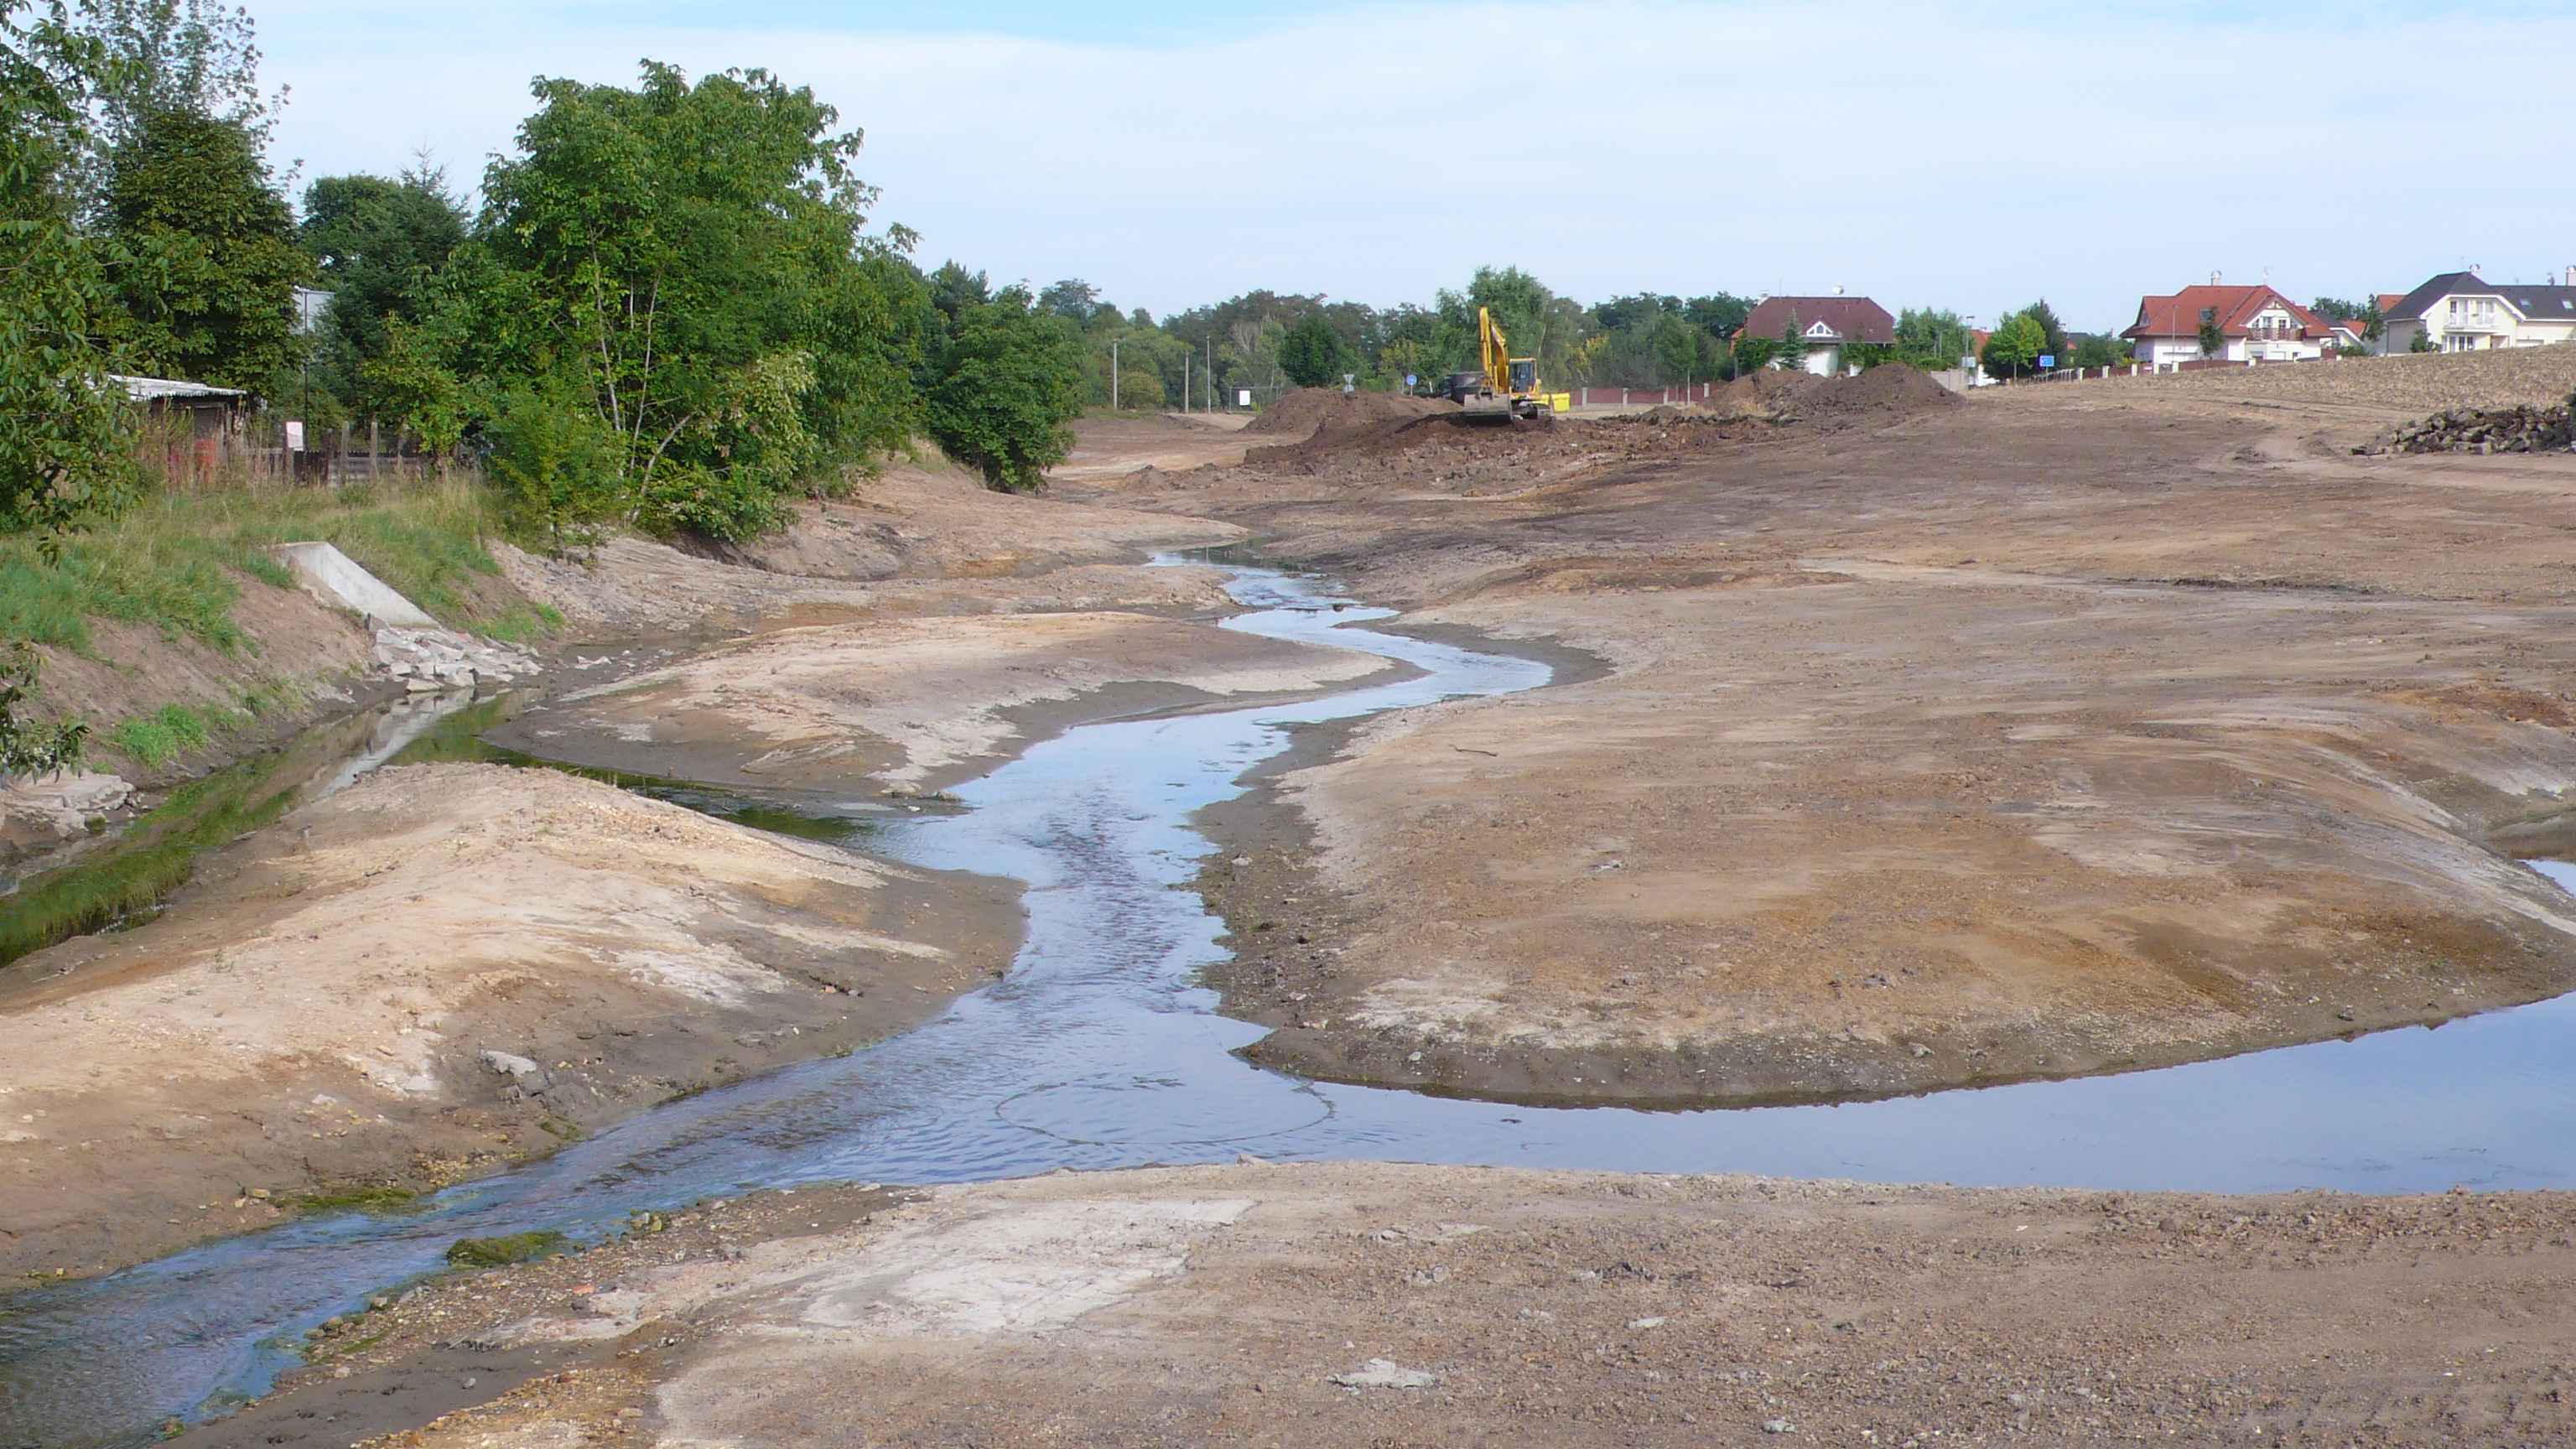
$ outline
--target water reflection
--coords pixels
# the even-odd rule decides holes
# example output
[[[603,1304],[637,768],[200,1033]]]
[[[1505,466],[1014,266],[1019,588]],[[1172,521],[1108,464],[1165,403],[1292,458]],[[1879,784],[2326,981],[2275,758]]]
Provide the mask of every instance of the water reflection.
[[[254,1393],[285,1363],[292,1334],[379,1288],[434,1269],[452,1240],[549,1226],[599,1236],[639,1206],[667,1207],[751,1186],[854,1179],[923,1183],[1143,1164],[1299,1157],[2131,1188],[2405,1190],[2576,1185],[2576,1004],[2563,1000],[2481,1018],[2126,1076],[2011,1086],[1852,1105],[1685,1112],[1522,1107],[1300,1081],[1232,1056],[1262,1029],[1219,1016],[1195,973],[1221,958],[1218,923],[1186,885],[1207,845],[1185,822],[1285,744],[1292,726],[1541,684],[1545,666],[1365,629],[1387,611],[1356,608],[1303,580],[1247,569],[1232,586],[1253,611],[1226,627],[1369,650],[1421,666],[1419,677],[1304,703],[1089,726],[1043,744],[960,791],[970,810],[886,824],[871,845],[926,866],[1013,875],[1028,882],[1029,936],[1011,974],[919,1030],[843,1059],[807,1063],[671,1105],[507,1176],[451,1190],[409,1216],[337,1215],[177,1255],[90,1285],[20,1299],[0,1328],[0,1441],[82,1446],[129,1439],[221,1388]]]

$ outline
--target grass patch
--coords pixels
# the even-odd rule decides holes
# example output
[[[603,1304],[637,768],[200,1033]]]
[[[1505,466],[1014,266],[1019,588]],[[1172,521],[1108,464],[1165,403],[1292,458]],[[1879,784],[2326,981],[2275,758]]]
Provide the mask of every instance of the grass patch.
[[[0,898],[0,964],[63,940],[140,916],[189,879],[198,854],[276,820],[293,803],[315,764],[306,751],[286,751],[255,758],[179,788],[158,808],[134,821],[106,853],[30,877],[17,892]]]
[[[570,1244],[565,1235],[555,1231],[530,1231],[521,1233],[494,1237],[460,1239],[448,1248],[445,1257],[450,1266],[460,1268],[490,1268],[535,1261],[569,1251]]]
[[[107,742],[119,751],[147,765],[157,767],[181,755],[205,749],[210,737],[209,721],[195,710],[175,704],[166,706],[152,715],[124,720],[108,733]]]
[[[243,576],[290,588],[293,576],[266,551],[276,543],[326,539],[442,622],[523,642],[560,624],[560,616],[497,587],[501,567],[484,543],[495,531],[484,486],[467,480],[337,488],[231,485],[166,491],[95,527],[60,540],[59,563],[48,563],[33,536],[0,537],[0,636],[89,652],[89,620],[102,618],[154,627],[169,641],[189,639],[229,653],[248,643],[231,613]]]
[[[407,1189],[380,1186],[351,1188],[325,1193],[303,1194],[289,1199],[287,1205],[307,1213],[349,1210],[384,1212],[409,1207],[419,1195]]]

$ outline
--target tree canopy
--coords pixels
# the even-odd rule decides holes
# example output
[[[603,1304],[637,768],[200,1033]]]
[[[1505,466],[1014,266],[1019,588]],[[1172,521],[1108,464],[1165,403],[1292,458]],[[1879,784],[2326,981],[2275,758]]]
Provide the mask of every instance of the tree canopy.
[[[123,339],[140,367],[158,374],[272,392],[300,361],[292,289],[311,275],[310,263],[298,246],[292,212],[273,188],[254,136],[243,123],[178,108],[143,115],[110,157],[104,206],[110,234],[118,244],[114,284],[124,311]]]

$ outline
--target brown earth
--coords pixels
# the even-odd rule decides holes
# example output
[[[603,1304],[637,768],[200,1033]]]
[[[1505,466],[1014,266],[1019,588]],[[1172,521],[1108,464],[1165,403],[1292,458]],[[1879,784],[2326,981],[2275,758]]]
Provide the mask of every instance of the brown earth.
[[[1001,881],[929,873],[756,831],[554,771],[447,764],[382,771],[209,858],[166,914],[136,930],[70,941],[0,968],[0,1176],[10,1208],[0,1226],[0,1275],[87,1273],[272,1220],[307,1195],[440,1186],[711,1084],[854,1046],[912,1025],[1007,968],[1019,936],[1016,889]]]
[[[336,1327],[309,1350],[317,1365],[259,1404],[180,1436],[181,1445],[533,1449],[590,1444],[1615,1445],[2231,1443],[2533,1445],[2575,1435],[2576,1198],[2563,1194],[2375,1198],[2016,1191],[1339,1164],[1067,1174],[909,1195],[861,1188],[764,1193],[651,1221],[617,1243],[527,1267],[453,1278]]]
[[[1233,835],[1206,879],[1243,954],[1219,975],[1231,1010],[1282,1027],[1254,1055],[1331,1077],[1563,1100],[1739,1102],[1884,1093],[2172,1062],[2485,1010],[2576,987],[2576,905],[2512,857],[2570,850],[2576,744],[2558,722],[2576,681],[2566,540],[2576,458],[2354,458],[2349,449],[2435,407],[2545,399],[2576,387],[2576,348],[2000,389],[1756,418],[1427,429],[1419,447],[1382,446],[1408,425],[1274,467],[1210,468],[1108,496],[1243,523],[1268,555],[1330,570],[1413,619],[1587,649],[1610,663],[1606,678],[1499,700],[1440,703],[1361,724],[1340,758],[1291,771],[1277,786],[1295,820]]]

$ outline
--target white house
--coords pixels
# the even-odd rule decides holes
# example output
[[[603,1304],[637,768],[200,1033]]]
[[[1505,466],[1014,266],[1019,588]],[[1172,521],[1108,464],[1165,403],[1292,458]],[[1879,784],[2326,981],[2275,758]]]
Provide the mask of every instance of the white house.
[[[2209,362],[2253,364],[2316,360],[2338,342],[2329,326],[2306,309],[2268,286],[2213,285],[2188,287],[2173,295],[2142,297],[2137,322],[2120,335],[2132,341],[2134,358],[2160,371]],[[2202,333],[2205,324],[2215,324],[2217,349],[2205,352]]]
[[[2537,346],[2576,340],[2576,285],[2489,285],[2472,270],[2436,276],[2384,309],[2382,350],[2392,353],[2412,351],[2417,337],[2429,338],[2431,351],[2468,351]],[[2576,269],[2571,269],[2569,281],[2576,281]]]
[[[1827,296],[1763,298],[1751,311],[1740,334],[1765,340],[1781,340],[1793,334],[1804,347],[1803,363],[1807,371],[1828,377],[1844,371],[1844,348],[1853,343],[1892,344],[1896,319],[1871,298],[1836,295]]]

